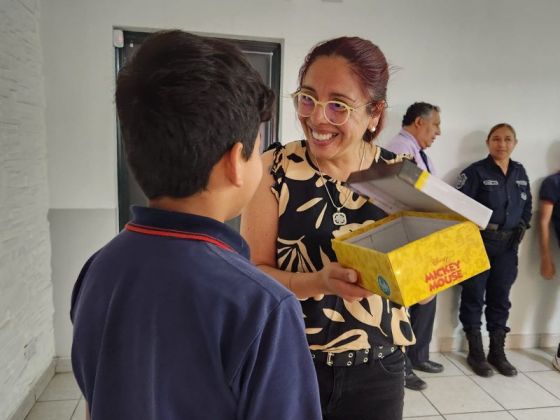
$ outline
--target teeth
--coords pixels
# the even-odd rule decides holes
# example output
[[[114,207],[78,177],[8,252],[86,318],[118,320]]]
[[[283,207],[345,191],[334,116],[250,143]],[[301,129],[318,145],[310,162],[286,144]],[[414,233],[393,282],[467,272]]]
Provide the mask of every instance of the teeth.
[[[312,131],[312,134],[315,139],[321,141],[326,141],[331,139],[334,135],[335,134],[329,133],[325,134],[321,134],[315,131]]]

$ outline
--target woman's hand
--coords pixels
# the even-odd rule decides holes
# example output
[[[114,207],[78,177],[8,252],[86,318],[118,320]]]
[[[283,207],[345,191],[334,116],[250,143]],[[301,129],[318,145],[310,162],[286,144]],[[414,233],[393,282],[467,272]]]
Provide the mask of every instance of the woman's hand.
[[[318,272],[319,278],[328,294],[335,294],[348,301],[357,301],[370,296],[374,294],[358,285],[359,275],[355,270],[342,267],[339,263],[331,262]]]

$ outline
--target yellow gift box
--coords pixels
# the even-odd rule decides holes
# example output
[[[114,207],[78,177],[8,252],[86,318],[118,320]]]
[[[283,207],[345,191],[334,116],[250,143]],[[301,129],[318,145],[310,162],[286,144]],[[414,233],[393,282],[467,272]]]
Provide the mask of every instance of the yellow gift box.
[[[347,267],[351,267],[360,273],[360,282],[363,287],[404,306],[410,306],[490,268],[478,226],[485,227],[491,215],[490,210],[410,162],[406,161],[401,163],[376,165],[370,169],[352,174],[346,182],[350,187],[367,196],[377,205],[392,215],[337,238],[331,241],[339,263]]]

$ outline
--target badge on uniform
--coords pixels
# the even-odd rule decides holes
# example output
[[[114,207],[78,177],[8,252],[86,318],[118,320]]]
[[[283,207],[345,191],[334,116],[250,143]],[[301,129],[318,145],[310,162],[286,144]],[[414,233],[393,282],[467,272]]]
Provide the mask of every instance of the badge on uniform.
[[[527,198],[527,194],[525,192],[521,192],[521,193],[520,195],[522,200],[526,200]]]
[[[465,173],[461,173],[458,177],[456,185],[456,189],[458,189],[460,190],[465,184],[467,180],[468,179],[466,174]]]
[[[489,186],[494,186],[499,185],[499,182],[496,180],[485,180],[484,179],[483,184]]]

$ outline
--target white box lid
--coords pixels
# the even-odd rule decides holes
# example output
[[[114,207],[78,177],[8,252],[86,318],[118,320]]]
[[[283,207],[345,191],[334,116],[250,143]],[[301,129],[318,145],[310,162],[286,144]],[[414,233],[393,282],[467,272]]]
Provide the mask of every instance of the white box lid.
[[[346,185],[357,192],[370,198],[373,203],[389,214],[401,211],[414,211],[450,213],[459,215],[473,222],[483,229],[487,226],[492,214],[491,210],[438,178],[421,169],[411,161],[406,160],[402,162],[389,164],[382,162],[377,163],[368,169],[352,173],[346,181]]]

